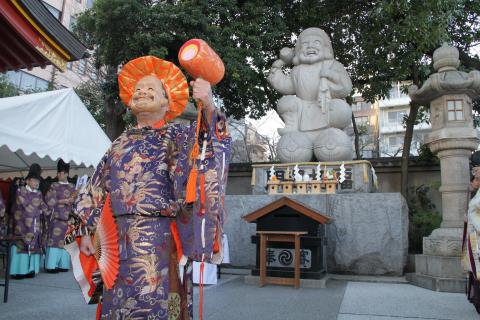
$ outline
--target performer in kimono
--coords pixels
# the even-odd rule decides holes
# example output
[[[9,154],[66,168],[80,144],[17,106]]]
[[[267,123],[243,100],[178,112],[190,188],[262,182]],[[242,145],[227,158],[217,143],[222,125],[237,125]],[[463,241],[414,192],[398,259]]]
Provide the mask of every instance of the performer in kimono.
[[[225,118],[215,107],[209,82],[201,79],[192,82],[193,97],[205,104],[203,122],[199,124],[200,134],[196,135],[196,124],[186,126],[171,122],[185,107],[188,100],[188,85],[182,73],[174,64],[151,56],[137,58],[125,65],[119,75],[120,96],[137,118],[137,127],[127,130],[115,140],[101,161],[84,193],[80,194],[73,206],[76,220],[65,241],[69,242],[82,235],[80,250],[87,255],[93,254],[95,250],[88,235],[93,233],[105,195],[109,193],[112,208],[118,228],[120,259],[119,275],[112,290],[103,290],[102,319],[192,319],[192,260],[221,263],[221,247],[216,240],[221,240],[224,211],[223,204],[230,151],[230,138],[226,130]],[[196,196],[195,203],[187,204],[184,199],[192,189]],[[189,155],[197,142],[203,151],[193,158]],[[188,174],[195,178],[192,185]],[[186,191],[187,181],[190,189]]]
[[[469,204],[467,216],[466,216],[463,239],[463,259],[462,263],[468,275],[467,280],[467,298],[474,306],[477,312],[480,313],[480,253],[479,249],[480,219],[480,194],[478,191],[480,184],[480,161],[475,161],[475,157],[472,157],[472,166],[473,164],[471,184],[470,186],[472,198]]]
[[[41,216],[48,214],[48,208],[43,199],[41,192],[39,191],[40,177],[34,172],[30,172],[26,179],[26,185],[17,189],[16,201],[12,208],[14,223],[14,234],[23,238],[15,243],[11,249],[11,263],[10,272],[12,278],[21,279],[25,277],[33,277],[39,272],[41,248]]]
[[[69,164],[60,159],[57,164],[57,177],[58,181],[53,183],[47,193],[45,200],[49,208],[49,216],[46,217],[47,225],[47,245],[45,261],[45,267],[47,272],[52,273],[68,271],[70,266],[70,257],[64,248],[64,241],[67,228],[67,224],[72,208],[72,204],[76,195],[74,185],[68,182]]]

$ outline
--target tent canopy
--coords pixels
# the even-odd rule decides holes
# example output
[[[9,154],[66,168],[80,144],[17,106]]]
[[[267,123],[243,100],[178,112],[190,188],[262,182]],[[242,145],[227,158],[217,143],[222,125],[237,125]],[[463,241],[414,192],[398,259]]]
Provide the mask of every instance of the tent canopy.
[[[0,99],[0,172],[14,172],[25,171],[33,163],[39,163],[42,168],[55,168],[57,159],[61,158],[65,161],[81,166],[96,166],[110,145],[110,141],[98,124],[91,115],[73,89],[69,88],[60,90],[44,92]]]

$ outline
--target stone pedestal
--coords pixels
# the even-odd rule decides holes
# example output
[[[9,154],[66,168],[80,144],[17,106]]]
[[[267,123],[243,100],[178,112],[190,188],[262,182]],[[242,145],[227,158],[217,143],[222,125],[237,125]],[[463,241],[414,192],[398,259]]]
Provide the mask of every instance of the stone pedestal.
[[[440,228],[433,231],[431,235],[423,239],[423,254],[415,255],[415,273],[407,274],[407,280],[414,284],[431,290],[445,292],[456,292],[461,293],[465,292],[466,278],[461,262],[461,251],[463,228]]]
[[[398,193],[351,193],[349,194],[323,194],[291,195],[290,198],[322,214],[332,218],[333,222],[327,226],[327,273],[333,273],[368,275],[380,275],[399,276],[403,274],[407,259],[408,239],[408,210],[405,199]],[[230,258],[232,266],[252,268],[255,264],[256,247],[251,241],[251,236],[255,234],[255,225],[245,222],[242,217],[271,203],[282,197],[278,195],[226,195],[225,200],[225,206],[228,213],[224,228],[229,240]]]

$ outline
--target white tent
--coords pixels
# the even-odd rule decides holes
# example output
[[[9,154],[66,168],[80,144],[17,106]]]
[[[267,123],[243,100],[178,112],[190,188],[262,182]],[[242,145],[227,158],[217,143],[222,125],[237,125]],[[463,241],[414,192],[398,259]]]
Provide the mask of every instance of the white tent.
[[[56,162],[60,157],[66,162],[80,166],[96,166],[107,149],[111,142],[91,115],[73,89],[69,88],[60,90],[44,92],[0,99],[0,172],[11,172],[10,176],[18,175],[23,171],[28,171],[28,167],[33,163],[38,163],[42,168],[49,169],[56,168]]]

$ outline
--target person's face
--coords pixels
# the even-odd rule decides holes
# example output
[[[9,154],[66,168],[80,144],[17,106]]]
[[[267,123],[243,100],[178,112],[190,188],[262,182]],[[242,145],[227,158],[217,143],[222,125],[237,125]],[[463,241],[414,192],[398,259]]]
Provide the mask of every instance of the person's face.
[[[478,190],[480,187],[480,170],[477,170],[473,179],[471,182],[471,185],[474,190]]]
[[[133,114],[137,115],[141,113],[154,113],[161,112],[165,113],[168,108],[168,99],[167,99],[163,88],[162,83],[159,79],[154,76],[146,76],[139,80],[135,86],[135,90],[132,96],[129,106]]]
[[[58,180],[61,181],[66,181],[68,177],[68,173],[64,172],[58,172],[57,175]]]
[[[298,55],[299,55],[299,59],[301,63],[311,64],[322,60],[324,57],[323,51],[325,50],[324,45],[320,36],[314,35],[306,35],[299,38],[300,44]]]
[[[31,189],[36,190],[39,188],[40,181],[38,179],[34,178],[30,178],[26,180],[27,185],[31,188]]]

